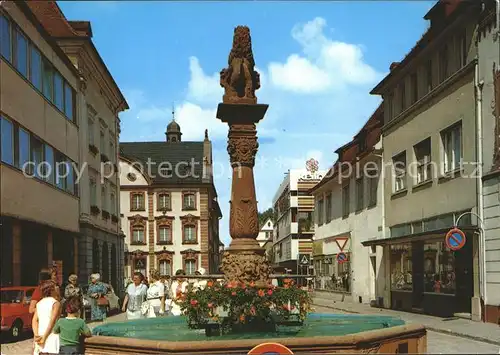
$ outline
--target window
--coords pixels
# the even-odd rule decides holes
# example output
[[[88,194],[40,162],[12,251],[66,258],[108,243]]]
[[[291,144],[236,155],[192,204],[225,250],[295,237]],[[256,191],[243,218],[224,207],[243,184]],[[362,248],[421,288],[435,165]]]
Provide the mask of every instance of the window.
[[[113,190],[110,194],[110,212],[112,215],[116,215],[116,204],[115,193]]]
[[[378,180],[378,176],[374,173],[370,173],[367,178],[368,182],[368,207],[371,207],[376,205],[377,204],[377,200]]]
[[[324,220],[324,201],[322,197],[319,201],[318,199],[318,212],[317,210],[318,225],[322,225]]]
[[[33,174],[35,177],[42,178],[41,173],[44,174],[41,170],[41,163],[43,160],[43,155],[44,151],[43,144],[40,140],[33,136],[31,136],[31,140],[30,144],[31,150],[31,160],[33,168]]]
[[[45,147],[45,154],[44,159],[45,163],[42,165],[43,169],[42,171],[44,179],[48,182],[52,184],[54,183],[54,174],[53,167],[55,166],[54,161],[54,152],[52,147],[46,144],[45,143],[44,149]]]
[[[90,205],[93,206],[97,206],[97,192],[96,181],[95,179],[91,179],[90,182]]]
[[[75,183],[74,164],[71,160],[67,160],[66,162],[68,174],[66,180],[66,190],[67,192],[72,194],[77,195]]]
[[[106,154],[105,147],[105,135],[103,131],[101,129],[100,134],[100,150],[101,154]]]
[[[159,234],[158,239],[160,243],[170,243],[171,241],[171,230],[169,226],[160,226],[159,229]]]
[[[362,177],[356,180],[356,211],[359,211],[363,209],[364,205],[364,180]]]
[[[169,260],[161,260],[159,263],[159,271],[161,276],[171,276],[171,264]]]
[[[11,63],[12,59],[12,55],[11,30],[10,23],[4,15],[0,14],[0,54]]]
[[[42,92],[42,62],[41,55],[38,49],[34,46],[30,46],[30,80],[35,87]]]
[[[135,243],[145,243],[145,238],[144,227],[142,226],[134,226],[132,232],[132,242]]]
[[[465,28],[464,28],[462,32],[458,38],[459,42],[459,58],[460,68],[466,65],[467,63],[468,52],[467,43],[467,32]]]
[[[47,60],[43,59],[42,61],[43,87],[43,93],[46,98],[50,101],[52,102],[53,100],[53,89],[54,83],[53,70],[51,65]]]
[[[443,167],[445,173],[450,172],[457,169],[461,166],[462,156],[462,127],[460,123],[452,127],[441,132],[442,145],[443,149]]]
[[[185,193],[183,197],[183,209],[187,210],[191,210],[196,209],[195,198],[195,194],[193,193]]]
[[[344,186],[342,190],[342,214],[344,218],[349,216],[350,210],[350,199],[349,188],[349,184],[348,184]]]
[[[26,78],[28,78],[28,43],[26,38],[20,31],[16,30],[16,38],[15,65],[18,71]]]
[[[1,158],[2,162],[13,165],[14,161],[14,127],[12,122],[1,116],[1,127],[0,125],[1,133]]]
[[[59,153],[57,154],[56,155],[56,164],[58,171],[57,177],[56,180],[56,186],[61,189],[66,190],[67,186],[68,167],[66,163],[66,157]]]
[[[400,86],[400,96],[401,104],[400,102],[401,108],[401,112],[403,112],[406,108],[406,86],[404,80],[403,82]]]
[[[160,193],[158,197],[158,210],[170,210],[171,208],[171,206],[170,195],[166,193]]]
[[[414,148],[415,156],[417,164],[417,173],[416,171],[417,184],[422,183],[431,179],[432,179],[431,149],[431,140],[432,139],[428,138],[423,141],[417,144]]]
[[[442,49],[439,54],[439,74],[440,82],[442,82],[446,80],[448,76],[448,48],[446,44]]]
[[[91,145],[95,145],[94,132],[94,122],[92,119],[88,119],[88,144]]]
[[[393,158],[394,180],[394,192],[398,192],[406,189],[406,153],[405,151]]]
[[[187,260],[185,260],[185,271],[187,275],[192,275],[195,273],[196,269],[196,261],[191,259]]]
[[[330,193],[326,196],[325,201],[326,199],[325,208],[325,219],[326,223],[330,222],[332,218],[332,194]]]
[[[74,114],[74,91],[70,85],[66,82],[64,82],[64,111],[66,115],[70,120],[74,122],[75,121]]]
[[[115,155],[114,145],[112,141],[110,141],[109,146],[109,158],[111,162],[114,162],[113,156]],[[110,139],[112,138],[111,136]]]
[[[433,88],[433,77],[432,66],[432,62],[430,59],[427,63],[425,70],[426,70],[427,91],[428,92],[430,92]]]
[[[437,241],[435,242],[426,242],[424,245],[424,286],[425,292],[451,294],[455,294],[456,289],[455,270],[455,261],[454,252],[447,248],[444,241]]]
[[[107,193],[105,184],[102,184],[101,189],[101,202],[102,210],[105,211],[109,211],[108,208],[108,206]]]
[[[191,225],[185,225],[184,228],[184,243],[195,243],[196,241],[196,235],[195,226]]]
[[[27,169],[26,162],[27,164],[30,160],[30,136],[29,132],[21,128],[19,128],[19,155],[18,166],[22,171],[26,173]]]
[[[391,277],[391,289],[396,291],[401,290],[410,291],[413,289],[412,280],[412,253],[411,244],[396,244],[390,246],[390,255]]]
[[[133,195],[132,193],[131,204],[131,211],[137,211],[144,210],[144,195],[142,194],[134,193]]]
[[[411,76],[410,81],[411,79],[411,102],[412,104],[418,101],[418,82],[417,73],[413,73]]]
[[[58,109],[62,112],[64,111],[64,93],[63,88],[64,84],[63,80],[61,76],[58,72],[54,72],[54,103]]]

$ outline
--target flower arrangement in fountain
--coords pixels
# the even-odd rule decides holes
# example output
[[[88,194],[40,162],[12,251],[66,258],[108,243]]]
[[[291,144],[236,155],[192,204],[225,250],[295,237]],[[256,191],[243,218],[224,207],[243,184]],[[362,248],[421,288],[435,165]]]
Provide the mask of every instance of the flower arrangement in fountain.
[[[283,287],[276,287],[272,285],[262,287],[253,283],[248,284],[236,283],[228,283],[209,281],[204,289],[195,290],[190,288],[183,294],[178,295],[178,302],[191,327],[200,328],[208,324],[218,324],[224,327],[230,327],[252,323],[257,324],[285,324],[290,321],[302,323],[311,309],[311,299],[308,292],[296,286],[293,280],[286,279]]]

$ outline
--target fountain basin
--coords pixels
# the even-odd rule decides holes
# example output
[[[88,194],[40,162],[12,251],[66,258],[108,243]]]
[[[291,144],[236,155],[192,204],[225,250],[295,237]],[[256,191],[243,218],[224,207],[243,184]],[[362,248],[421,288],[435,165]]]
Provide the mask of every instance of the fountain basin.
[[[281,343],[296,353],[300,352],[329,354],[341,353],[426,353],[426,329],[422,326],[405,324],[400,318],[384,316],[360,315],[309,314],[302,327],[278,327],[277,332],[251,332],[227,334],[217,336],[207,337],[203,329],[195,330],[189,328],[184,317],[170,317],[104,324],[93,329],[95,336],[86,340],[86,354],[121,354],[126,353],[159,354],[246,354],[253,348],[262,343]]]

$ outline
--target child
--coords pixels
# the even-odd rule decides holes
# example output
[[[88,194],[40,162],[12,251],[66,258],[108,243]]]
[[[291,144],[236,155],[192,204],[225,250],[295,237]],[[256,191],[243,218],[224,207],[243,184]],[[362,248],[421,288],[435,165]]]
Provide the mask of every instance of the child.
[[[58,319],[53,331],[55,334],[59,334],[60,342],[60,348],[59,355],[77,355],[83,353],[83,347],[80,341],[82,335],[90,338],[91,334],[90,330],[83,319],[79,318],[82,306],[80,298],[76,296],[71,296],[66,303],[66,307],[67,317]]]

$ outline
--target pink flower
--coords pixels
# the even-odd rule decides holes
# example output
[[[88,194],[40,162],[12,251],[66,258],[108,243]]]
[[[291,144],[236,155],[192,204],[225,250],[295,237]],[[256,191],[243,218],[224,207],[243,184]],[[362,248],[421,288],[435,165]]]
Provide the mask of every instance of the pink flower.
[[[196,300],[191,300],[190,303],[192,306],[196,306],[198,303],[198,301]]]
[[[212,308],[213,307],[213,303],[209,302],[211,303],[208,303],[207,307],[208,305],[208,308]]]
[[[232,296],[236,296],[236,292],[233,291],[231,294]]]
[[[273,293],[273,290],[271,289],[270,288],[267,292],[267,293],[270,297]]]

